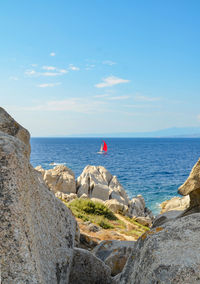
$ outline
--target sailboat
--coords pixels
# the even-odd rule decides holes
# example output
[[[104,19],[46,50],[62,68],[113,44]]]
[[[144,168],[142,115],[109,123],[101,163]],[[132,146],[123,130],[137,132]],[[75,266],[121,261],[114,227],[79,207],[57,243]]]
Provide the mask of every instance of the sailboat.
[[[103,154],[101,153],[106,153],[108,149],[106,142],[103,140],[103,143],[101,144],[100,151],[97,153]]]

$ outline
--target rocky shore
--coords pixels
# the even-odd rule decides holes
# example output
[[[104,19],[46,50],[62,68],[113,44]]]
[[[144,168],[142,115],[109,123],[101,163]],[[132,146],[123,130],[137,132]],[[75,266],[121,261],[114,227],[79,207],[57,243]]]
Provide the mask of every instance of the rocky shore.
[[[200,159],[196,164],[187,180],[179,189],[179,193],[183,195],[184,199],[176,198],[161,204],[163,214],[154,218],[150,210],[146,208],[144,198],[138,195],[130,200],[118,179],[101,166],[87,166],[76,180],[73,171],[64,166],[58,166],[53,169],[45,170],[39,166],[35,169],[30,165],[30,136],[27,130],[17,123],[4,109],[0,108],[0,208],[1,212],[0,241],[1,283],[30,283],[111,284],[122,284],[177,283],[181,284],[200,283],[200,248],[199,244],[200,228]]]

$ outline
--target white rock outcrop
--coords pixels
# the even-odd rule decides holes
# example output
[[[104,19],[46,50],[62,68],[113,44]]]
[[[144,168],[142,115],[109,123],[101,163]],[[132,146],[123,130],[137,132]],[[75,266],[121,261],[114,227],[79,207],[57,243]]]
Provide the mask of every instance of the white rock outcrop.
[[[75,176],[72,170],[63,165],[57,165],[59,166],[55,166],[53,169],[45,170],[40,166],[37,166],[35,169],[41,173],[44,180],[47,185],[54,193],[57,192],[62,192],[68,194],[72,193],[76,193],[76,185]]]
[[[76,222],[70,211],[65,205],[54,196],[45,185],[39,173],[30,165],[29,158],[30,148],[28,131],[23,128],[17,123],[0,107],[0,214],[0,225],[1,223],[0,238],[1,278],[2,283],[68,283],[68,280],[73,257],[73,249],[76,230]]]
[[[105,205],[115,212],[121,212],[126,215],[130,217],[147,217],[153,220],[153,215],[149,209],[145,207],[145,202],[143,196],[139,195],[131,200],[129,200],[128,196],[122,185],[119,182],[116,176],[112,176],[107,169],[101,166],[91,166],[87,165],[82,173],[77,179],[77,193],[78,197],[82,197],[82,196],[90,198],[95,198],[104,201]]]
[[[173,197],[172,199],[168,200],[165,201],[160,204],[161,209],[162,207],[161,214],[169,211],[174,210],[182,211],[188,208],[190,203],[190,199],[189,195],[182,197]]]
[[[103,200],[114,199],[118,200],[118,198],[122,204],[128,205],[128,197],[124,189],[117,179],[116,176],[112,176],[104,167],[100,166],[86,166],[82,173],[77,179],[77,192],[78,196],[81,196],[84,192],[90,198],[95,197]]]

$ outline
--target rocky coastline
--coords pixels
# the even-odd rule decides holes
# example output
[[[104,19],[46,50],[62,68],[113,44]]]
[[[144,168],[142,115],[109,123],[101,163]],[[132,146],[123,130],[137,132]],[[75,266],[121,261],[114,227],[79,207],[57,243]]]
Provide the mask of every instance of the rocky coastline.
[[[140,195],[130,199],[116,177],[100,166],[87,166],[76,180],[73,171],[65,166],[61,165],[49,170],[45,170],[40,166],[33,168],[30,163],[30,137],[29,132],[15,121],[4,109],[0,107],[0,207],[1,213],[0,240],[1,283],[27,283],[114,284],[122,284],[177,283],[181,284],[200,283],[200,248],[199,244],[200,228],[200,159],[196,164],[187,180],[179,189],[179,193],[185,197],[181,198],[174,198],[161,204],[162,213],[154,218],[153,214],[145,205],[144,198]]]

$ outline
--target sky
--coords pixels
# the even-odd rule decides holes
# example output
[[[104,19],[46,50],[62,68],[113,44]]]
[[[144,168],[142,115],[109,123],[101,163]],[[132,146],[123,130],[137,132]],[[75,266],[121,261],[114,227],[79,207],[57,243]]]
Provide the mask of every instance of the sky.
[[[199,15],[200,5],[199,0],[63,0],[1,0],[0,7],[0,106],[4,108],[21,124],[29,130],[32,136],[63,136],[92,133],[141,132],[146,132],[173,127],[200,127],[200,121],[200,19]]]

